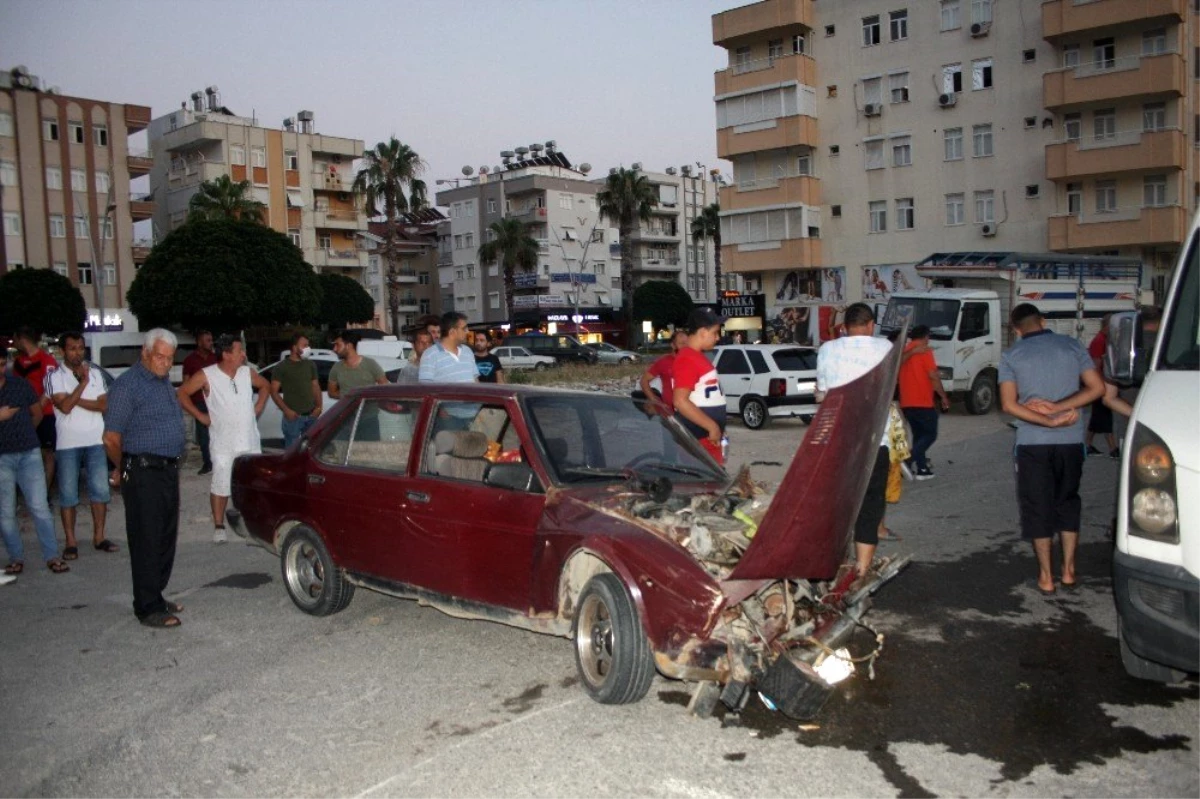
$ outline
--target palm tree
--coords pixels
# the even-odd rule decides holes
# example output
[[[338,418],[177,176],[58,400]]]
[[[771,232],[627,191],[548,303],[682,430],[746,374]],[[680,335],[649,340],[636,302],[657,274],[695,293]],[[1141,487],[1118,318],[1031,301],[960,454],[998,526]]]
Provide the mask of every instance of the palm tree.
[[[714,247],[714,279],[716,295],[719,299],[722,289],[721,247],[720,216],[719,218],[720,207],[718,203],[713,203],[704,207],[692,221],[691,230],[693,241],[697,243],[704,239],[711,239]]]
[[[492,265],[498,260],[502,261],[505,298],[509,321],[513,318],[513,300],[515,277],[515,268],[519,267],[526,272],[536,267],[538,258],[538,242],[529,233],[528,225],[518,219],[506,217],[489,225],[491,240],[485,242],[477,251],[481,265]]]
[[[201,183],[196,194],[189,201],[189,221],[231,219],[264,223],[267,209],[263,203],[253,198],[251,184],[247,179],[236,183],[227,175],[222,175],[213,180]]]
[[[387,266],[388,294],[392,333],[399,334],[399,289],[397,267],[398,228],[400,215],[410,211],[419,211],[428,206],[427,186],[419,177],[427,167],[417,152],[393,137],[385,142],[380,142],[364,153],[362,165],[354,179],[353,192],[365,194],[365,208],[371,216],[383,216],[386,224],[383,245],[380,252]]]
[[[626,169],[622,167],[611,171],[606,179],[604,189],[597,193],[600,214],[606,217],[618,228],[621,251],[621,282],[623,311],[626,321],[626,336],[632,336],[633,278],[633,250],[632,237],[640,222],[649,221],[651,211],[658,203],[657,194],[647,178],[636,169]]]

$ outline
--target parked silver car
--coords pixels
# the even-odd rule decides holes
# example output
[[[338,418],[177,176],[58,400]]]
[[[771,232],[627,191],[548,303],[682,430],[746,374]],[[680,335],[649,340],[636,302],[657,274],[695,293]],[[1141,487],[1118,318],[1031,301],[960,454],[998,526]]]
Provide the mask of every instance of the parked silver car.
[[[596,351],[599,357],[599,363],[614,364],[634,363],[640,361],[640,356],[636,353],[616,347],[616,346],[606,342],[599,343],[590,343],[586,345]]]

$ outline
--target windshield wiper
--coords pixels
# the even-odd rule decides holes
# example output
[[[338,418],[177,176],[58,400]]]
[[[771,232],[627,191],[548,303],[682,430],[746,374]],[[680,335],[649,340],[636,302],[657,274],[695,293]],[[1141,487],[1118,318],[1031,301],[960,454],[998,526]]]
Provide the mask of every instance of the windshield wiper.
[[[629,474],[628,470],[588,466],[578,466],[560,467],[558,470],[561,475],[574,475],[581,476],[585,478],[627,478]]]
[[[638,470],[649,469],[655,469],[698,477],[717,477],[709,471],[703,470],[698,468],[658,461],[641,464],[637,467]]]

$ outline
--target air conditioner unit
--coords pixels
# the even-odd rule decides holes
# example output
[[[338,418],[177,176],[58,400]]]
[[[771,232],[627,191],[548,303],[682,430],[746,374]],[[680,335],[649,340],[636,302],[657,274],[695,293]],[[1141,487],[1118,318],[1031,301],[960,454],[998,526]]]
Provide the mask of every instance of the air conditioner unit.
[[[981,38],[987,36],[990,30],[991,22],[982,22],[980,23],[973,23],[970,27],[969,31],[972,38]]]
[[[865,116],[879,116],[882,111],[882,104],[878,103],[868,103],[864,105],[863,112]]]
[[[956,106],[957,101],[957,95],[953,93],[944,93],[939,95],[938,102],[940,107],[945,108]]]
[[[996,226],[993,224],[984,224],[980,230],[981,235],[985,237],[992,237],[996,235]]]

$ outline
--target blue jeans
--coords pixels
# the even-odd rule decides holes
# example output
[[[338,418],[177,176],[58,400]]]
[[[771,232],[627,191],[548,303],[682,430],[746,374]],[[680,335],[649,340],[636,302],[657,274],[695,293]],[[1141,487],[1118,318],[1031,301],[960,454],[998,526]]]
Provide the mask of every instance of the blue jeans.
[[[902,410],[912,429],[913,440],[911,450],[911,458],[918,469],[923,470],[928,468],[927,451],[937,439],[939,418],[937,408],[921,408],[907,407]]]
[[[61,508],[73,508],[79,505],[79,480],[81,466],[86,469],[87,477],[88,497],[91,504],[104,504],[110,502],[111,494],[108,478],[107,456],[103,444],[84,447],[63,449],[56,450],[57,475]]]
[[[53,520],[48,503],[44,469],[40,449],[36,447],[22,452],[0,454],[0,532],[10,559],[14,561],[24,561],[23,546],[16,518],[16,490],[18,485],[34,520],[35,528],[44,560],[49,561],[58,557],[58,551]]]
[[[296,441],[318,420],[310,415],[301,415],[293,420],[283,419],[282,423],[283,445],[286,450]]]

